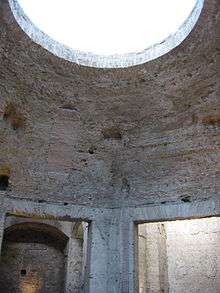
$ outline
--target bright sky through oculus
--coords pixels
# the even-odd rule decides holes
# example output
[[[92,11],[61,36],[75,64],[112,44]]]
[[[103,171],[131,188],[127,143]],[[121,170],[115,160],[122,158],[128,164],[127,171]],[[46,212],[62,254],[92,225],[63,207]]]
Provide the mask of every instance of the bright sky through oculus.
[[[18,0],[25,13],[34,24],[41,30],[55,40],[76,50],[101,55],[108,55],[140,52],[154,44],[161,42],[171,34],[176,32],[189,16],[196,4],[196,0],[61,0]]]

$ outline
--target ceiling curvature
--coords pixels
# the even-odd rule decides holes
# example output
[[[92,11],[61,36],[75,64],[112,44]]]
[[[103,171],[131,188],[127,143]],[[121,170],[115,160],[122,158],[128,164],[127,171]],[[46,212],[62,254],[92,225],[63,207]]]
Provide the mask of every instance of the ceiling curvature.
[[[14,16],[21,27],[32,40],[57,56],[69,61],[79,64],[93,67],[106,68],[114,68],[127,67],[143,63],[157,58],[165,54],[177,46],[186,38],[193,28],[199,17],[205,0],[187,0],[183,2],[178,2],[174,0],[167,0],[166,3],[161,0],[147,1],[141,0],[137,3],[132,0],[127,1],[123,0],[118,1],[114,0],[110,1],[104,5],[101,0],[87,1],[63,2],[61,7],[59,1],[53,2],[53,9],[48,17],[48,10],[51,10],[51,1],[38,1],[33,5],[27,0],[8,0]],[[83,18],[80,13],[74,10],[83,10]],[[78,16],[73,16],[74,11]],[[112,15],[114,15],[114,21],[112,21]],[[83,20],[87,16],[86,22]],[[65,13],[65,19],[62,18]],[[95,8],[97,4],[99,8]]]
[[[205,1],[204,8],[197,24],[191,33],[182,44],[167,54],[153,61],[135,67],[115,69],[101,69],[85,67],[59,59],[29,39],[16,22],[6,0],[0,0],[0,171],[6,167],[10,169],[10,186],[7,192],[8,196],[53,202],[63,202],[93,206],[119,207],[182,201],[203,200],[220,194],[220,103],[219,64],[220,48],[219,38],[220,28],[220,4],[218,0]]]

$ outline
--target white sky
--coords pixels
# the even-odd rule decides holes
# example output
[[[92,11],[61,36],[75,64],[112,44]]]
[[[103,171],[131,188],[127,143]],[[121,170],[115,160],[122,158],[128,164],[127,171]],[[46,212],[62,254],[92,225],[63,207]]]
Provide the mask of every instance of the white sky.
[[[189,15],[196,3],[196,0],[18,0],[25,13],[37,27],[54,39],[70,47],[86,52],[105,55],[116,54],[120,54],[132,52],[139,52],[153,44],[162,41],[172,33],[176,31]]]

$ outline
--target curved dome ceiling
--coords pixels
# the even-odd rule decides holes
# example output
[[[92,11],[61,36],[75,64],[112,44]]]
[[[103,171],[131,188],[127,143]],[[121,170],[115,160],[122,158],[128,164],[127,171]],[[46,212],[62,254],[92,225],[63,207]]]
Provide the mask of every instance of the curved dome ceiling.
[[[60,1],[42,0],[35,1],[23,0],[9,0],[11,7],[16,19],[24,31],[36,42],[56,55],[60,57],[76,63],[89,66],[109,68],[120,67],[126,67],[143,63],[163,55],[181,43],[190,32],[194,26],[200,14],[203,4],[203,0],[187,0],[183,1],[169,0],[140,0],[136,1],[132,0],[113,0],[109,1],[95,0],[91,1],[87,0],[74,0],[76,1],[63,0],[60,6]]]
[[[183,1],[169,0],[166,1],[162,0],[141,0],[137,1],[133,0],[113,0],[109,1],[97,0],[74,0],[76,1],[63,0],[61,6],[59,1],[40,0],[36,1],[24,0],[18,0],[21,6],[26,14],[33,22],[37,27],[57,41],[74,49],[95,54],[102,55],[123,54],[135,52],[139,52],[150,46],[162,41],[171,34],[176,32],[191,12],[196,4],[196,0],[187,0]]]
[[[215,197],[220,189],[220,180],[216,180],[218,176],[218,161],[219,145],[218,141],[219,91],[218,63],[220,50],[217,43],[220,25],[219,0],[206,0],[198,23],[193,31],[183,44],[168,54],[151,62],[125,69],[103,70],[81,66],[60,59],[32,41],[37,32],[33,30],[32,40],[17,25],[7,1],[0,1],[1,21],[2,32],[0,36],[0,100],[1,124],[0,131],[1,141],[0,146],[1,162],[10,168],[11,172],[9,189],[5,192],[8,197],[21,198],[21,205],[27,198],[34,202],[45,201],[62,206],[62,202],[89,207],[134,207],[164,203],[172,204],[184,202],[190,197],[193,202]],[[14,117],[21,119],[21,126],[14,131]],[[15,111],[15,116],[6,116],[10,104]]]

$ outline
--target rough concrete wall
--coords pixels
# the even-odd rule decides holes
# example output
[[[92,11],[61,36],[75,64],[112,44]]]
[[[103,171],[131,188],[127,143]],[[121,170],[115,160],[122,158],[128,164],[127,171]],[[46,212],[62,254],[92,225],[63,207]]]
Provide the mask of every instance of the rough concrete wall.
[[[180,222],[171,222],[166,224],[167,237],[168,241],[168,248],[167,246],[169,265],[169,275],[170,293],[176,293],[180,292],[183,293],[195,293],[199,292],[206,293],[220,293],[220,218],[212,218],[212,219],[202,220],[196,220]]]
[[[73,292],[75,293],[79,293],[82,285],[82,270],[83,250],[83,241],[82,239],[70,238],[68,245],[68,255],[66,271],[66,285],[65,283],[66,291],[64,292],[69,293]]]
[[[147,259],[146,252],[147,248],[146,246],[146,242],[145,231],[142,232],[140,236],[140,230],[139,232],[139,240],[138,245],[139,261],[138,266],[139,264],[139,292],[141,293],[145,293],[146,291],[146,282],[147,276],[146,272],[147,270],[147,266],[146,257]],[[143,227],[139,229],[141,230],[146,227],[142,226]]]
[[[139,293],[156,293],[160,292],[181,293],[220,293],[220,218],[210,218],[210,219],[192,220],[161,223],[155,223],[140,225],[139,230]]]
[[[160,234],[161,226],[160,224],[140,225],[139,230],[139,279],[140,293],[152,293],[165,292],[164,288],[164,284],[160,284],[164,279],[164,271],[161,269],[164,269],[163,258],[164,249],[161,242],[162,242],[161,237],[164,237]]]
[[[37,243],[8,243],[5,244],[2,253],[2,259],[0,269],[0,293],[15,293],[17,292],[21,293],[59,293],[63,292],[64,284],[64,256],[60,251],[46,245]],[[22,275],[22,270],[26,270],[26,275]]]
[[[4,215],[0,215],[0,250],[1,252],[2,241],[3,241],[4,227]]]
[[[83,284],[82,273],[83,247],[83,231],[81,231],[81,227],[80,223],[72,222],[66,222],[53,220],[35,219],[18,217],[8,216],[5,220],[5,225],[4,225],[6,229],[14,225],[19,224],[23,225],[31,223],[34,224],[44,224],[49,225],[55,227],[69,237],[68,245],[66,246],[65,253],[62,257],[63,259],[65,256],[65,261],[63,269],[61,278],[65,276],[65,292],[72,292],[77,293],[80,289]],[[10,249],[12,245],[8,245],[4,247],[3,255],[6,255],[6,258],[11,255],[12,251],[7,251],[7,249],[11,250]],[[22,247],[22,243],[18,243],[18,247],[22,248],[20,251],[20,259],[22,259],[22,252],[26,253],[24,248]],[[9,266],[3,262],[1,265],[6,273],[10,274],[9,270],[5,265]],[[50,267],[47,267],[48,270],[54,270],[54,266],[56,266],[56,262],[51,262]],[[35,249],[36,244],[31,242],[29,245],[30,251]],[[51,246],[42,250],[47,250],[49,254],[51,251]],[[78,228],[73,230],[76,224]],[[13,278],[13,276],[8,276],[9,279]],[[45,276],[45,278],[50,278],[50,276]],[[9,286],[9,282],[4,286]],[[34,242],[34,236],[32,241]],[[13,267],[13,264],[9,265]],[[51,282],[48,279],[47,282]],[[33,266],[31,263],[29,265]],[[17,267],[14,269],[17,270]],[[61,289],[64,290],[64,287]],[[24,246],[26,245],[24,242]],[[43,262],[41,265],[43,266]],[[31,251],[30,254],[31,257]],[[24,278],[21,279],[24,280]]]
[[[58,202],[62,204],[79,204],[96,207],[119,207],[174,202],[201,200],[220,194],[219,151],[220,106],[219,99],[219,47],[217,43],[220,27],[219,0],[207,0],[199,22],[190,36],[177,48],[160,58],[142,65],[120,70],[104,70],[81,67],[57,58],[30,40],[20,28],[14,19],[6,0],[0,0],[0,166],[10,166],[10,184],[6,192],[8,196],[37,201]]]
[[[2,209],[3,205],[3,199],[4,201],[3,196],[2,198],[0,193],[0,208],[1,206],[0,211],[0,250],[1,252],[1,248],[3,239],[4,230],[5,222],[5,212],[3,207]]]

